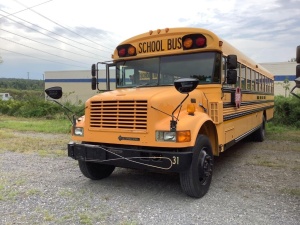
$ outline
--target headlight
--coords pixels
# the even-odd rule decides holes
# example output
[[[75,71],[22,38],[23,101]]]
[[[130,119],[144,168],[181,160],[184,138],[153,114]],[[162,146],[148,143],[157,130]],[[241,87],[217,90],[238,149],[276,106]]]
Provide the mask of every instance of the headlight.
[[[187,142],[191,141],[191,135],[189,130],[187,131],[178,131],[174,132],[166,131],[156,131],[156,141],[171,142]]]
[[[164,141],[168,141],[175,142],[176,140],[176,132],[163,132],[163,139]]]
[[[176,140],[176,132],[164,131],[156,131],[156,141],[162,141],[175,142]]]
[[[75,127],[74,130],[74,135],[77,136],[83,136],[84,134],[84,128],[80,127]]]

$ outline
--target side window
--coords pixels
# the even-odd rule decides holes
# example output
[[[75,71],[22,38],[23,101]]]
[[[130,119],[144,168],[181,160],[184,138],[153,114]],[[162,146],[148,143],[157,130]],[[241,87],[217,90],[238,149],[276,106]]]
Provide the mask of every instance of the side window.
[[[246,67],[246,85],[247,83],[246,88],[247,90],[251,90],[251,72],[250,68]]]
[[[240,70],[241,74],[241,89],[245,90],[246,88],[246,69],[245,65],[241,64],[241,72]]]
[[[237,82],[235,86],[236,87],[240,87],[241,85],[240,81],[241,83],[241,78],[240,74],[241,76],[240,70],[241,72],[241,64],[239,63],[237,63]]]
[[[251,70],[251,90],[255,90],[255,80],[256,72],[253,70]]]
[[[268,79],[268,92],[271,93],[272,93],[272,81],[269,77]]]
[[[274,93],[274,80],[271,80],[271,92]]]
[[[256,88],[256,89],[254,90],[259,91],[259,73],[257,72],[255,72],[255,76]]]
[[[265,92],[266,92],[266,78],[263,74],[262,76],[262,91]]]
[[[223,55],[222,59],[222,63],[221,74],[221,82],[224,82],[225,81],[226,69],[226,59]]]
[[[263,78],[262,74],[259,73],[259,90],[260,92],[263,91]]]

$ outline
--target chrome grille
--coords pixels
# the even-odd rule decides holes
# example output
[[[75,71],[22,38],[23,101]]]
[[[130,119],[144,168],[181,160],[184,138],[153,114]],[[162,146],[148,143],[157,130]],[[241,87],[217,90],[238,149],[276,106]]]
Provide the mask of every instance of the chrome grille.
[[[117,129],[136,130],[147,130],[147,100],[135,100],[133,101],[121,100],[118,101],[91,101],[90,120],[90,127],[93,128]]]

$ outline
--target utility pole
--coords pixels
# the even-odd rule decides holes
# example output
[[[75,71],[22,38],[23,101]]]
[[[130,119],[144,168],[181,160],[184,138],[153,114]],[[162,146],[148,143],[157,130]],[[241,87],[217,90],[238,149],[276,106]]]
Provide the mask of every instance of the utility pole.
[[[27,72],[28,78],[29,81],[29,72]]]

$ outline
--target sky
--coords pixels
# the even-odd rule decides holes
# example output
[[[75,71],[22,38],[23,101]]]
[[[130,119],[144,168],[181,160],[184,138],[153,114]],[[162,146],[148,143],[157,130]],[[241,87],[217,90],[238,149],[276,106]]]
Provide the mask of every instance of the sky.
[[[255,61],[259,63],[274,62],[286,62],[296,57],[296,48],[300,43],[300,28],[299,24],[300,6],[300,0],[191,0],[187,1],[177,0],[116,0],[112,1],[86,0],[0,0],[0,78],[18,78],[43,80],[45,71],[86,70],[90,70],[92,63],[110,60],[114,50],[119,43],[133,36],[153,30],[176,27],[195,27],[209,29],[236,47]]]

